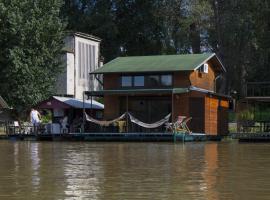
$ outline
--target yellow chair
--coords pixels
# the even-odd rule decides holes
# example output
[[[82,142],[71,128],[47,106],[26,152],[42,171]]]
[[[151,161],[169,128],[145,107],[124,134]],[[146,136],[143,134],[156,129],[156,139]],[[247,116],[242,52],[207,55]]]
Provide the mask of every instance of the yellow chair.
[[[126,122],[127,121],[121,120],[117,122],[119,129],[120,134],[121,133],[124,132],[125,126],[126,126]]]

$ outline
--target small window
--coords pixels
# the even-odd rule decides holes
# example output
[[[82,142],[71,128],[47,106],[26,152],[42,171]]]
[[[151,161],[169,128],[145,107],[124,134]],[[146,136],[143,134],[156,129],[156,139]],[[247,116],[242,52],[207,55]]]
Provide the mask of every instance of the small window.
[[[162,75],[161,78],[161,85],[164,86],[172,86],[172,75]]]
[[[124,87],[131,87],[132,85],[132,77],[130,76],[122,76],[121,79],[121,86]]]
[[[151,87],[155,87],[160,85],[159,76],[160,75],[152,75],[148,76],[148,86]]]
[[[137,87],[143,87],[144,85],[144,76],[134,76],[134,86]]]

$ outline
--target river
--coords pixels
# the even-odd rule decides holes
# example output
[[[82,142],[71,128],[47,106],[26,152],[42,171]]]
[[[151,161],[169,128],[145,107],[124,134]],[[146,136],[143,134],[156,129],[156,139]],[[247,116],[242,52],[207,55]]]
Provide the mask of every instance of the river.
[[[9,141],[1,140],[0,145],[0,199],[47,199],[51,200],[56,199],[99,199],[110,200],[143,199],[162,200],[166,199],[173,200],[181,199],[188,200],[220,200],[241,199],[245,200],[252,199],[270,199],[270,144],[240,143],[236,141],[189,143],[127,143],[61,142]]]

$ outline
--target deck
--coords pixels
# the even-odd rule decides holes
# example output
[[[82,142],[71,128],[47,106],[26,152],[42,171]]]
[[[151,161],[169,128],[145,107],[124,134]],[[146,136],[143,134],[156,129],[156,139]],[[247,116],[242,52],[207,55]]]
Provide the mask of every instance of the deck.
[[[235,133],[230,136],[234,139],[238,139],[239,142],[270,142],[270,132],[266,133]]]
[[[38,135],[32,134],[13,134],[7,135],[7,139],[14,140],[18,140],[51,141],[84,141],[95,142],[100,141],[107,142],[114,141],[137,142],[183,142],[202,141],[206,141],[211,140],[220,141],[222,137],[218,136],[211,136],[203,134],[193,134],[189,135],[185,134],[161,133],[70,133],[68,134],[36,134]]]

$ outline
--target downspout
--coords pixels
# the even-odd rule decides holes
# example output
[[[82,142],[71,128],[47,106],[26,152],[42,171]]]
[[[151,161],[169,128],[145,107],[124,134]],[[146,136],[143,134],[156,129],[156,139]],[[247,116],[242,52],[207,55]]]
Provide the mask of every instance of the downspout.
[[[217,81],[217,79],[221,78],[222,76],[220,73],[219,75],[215,77],[214,82],[214,92],[218,92],[216,91],[217,89],[217,85],[216,87]]]
[[[97,74],[94,74],[95,79],[99,82],[99,83],[103,88],[103,82],[98,78]]]

